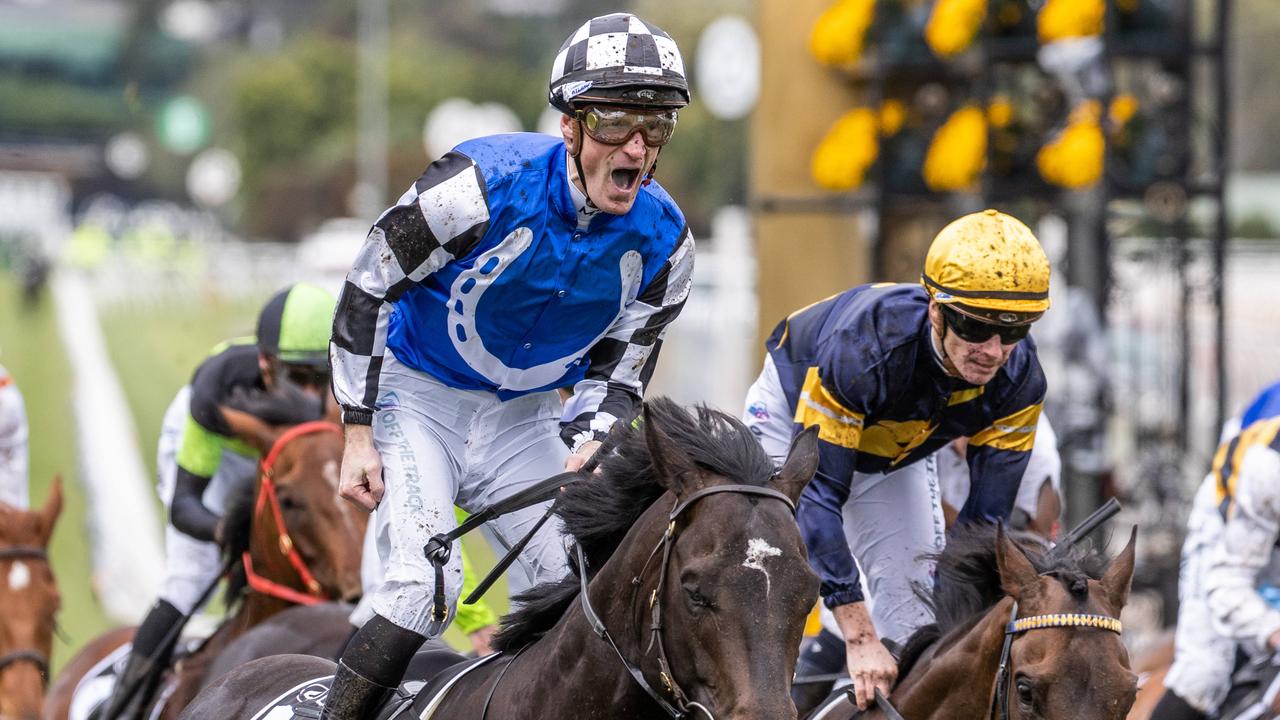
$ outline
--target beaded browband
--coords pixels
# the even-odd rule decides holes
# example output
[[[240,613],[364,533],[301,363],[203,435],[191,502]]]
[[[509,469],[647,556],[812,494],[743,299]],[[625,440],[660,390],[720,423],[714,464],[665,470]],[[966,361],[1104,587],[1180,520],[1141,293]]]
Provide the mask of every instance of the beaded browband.
[[[1006,624],[1006,634],[1015,634],[1034,629],[1062,627],[1089,627],[1107,630],[1119,634],[1122,630],[1122,625],[1120,620],[1105,615],[1070,613],[1055,613],[1027,617],[1015,620]]]

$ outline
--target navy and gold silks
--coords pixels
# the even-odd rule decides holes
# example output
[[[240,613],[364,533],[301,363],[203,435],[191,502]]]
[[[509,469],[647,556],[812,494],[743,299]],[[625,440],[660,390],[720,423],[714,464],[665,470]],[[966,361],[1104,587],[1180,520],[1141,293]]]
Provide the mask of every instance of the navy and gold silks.
[[[804,491],[797,515],[813,565],[821,577],[823,598],[830,607],[862,600],[857,571],[842,529],[842,507],[849,497],[855,473],[884,474],[921,460],[956,438],[970,437],[967,456],[973,487],[960,513],[960,521],[1004,519],[1010,514],[1032,445],[1047,385],[1032,340],[1022,340],[1012,351],[1006,364],[987,385],[976,386],[946,374],[933,347],[927,313],[929,298],[920,285],[883,283],[856,287],[793,313],[776,327],[766,343],[798,429],[814,425],[819,428],[820,461],[818,473]]]
[[[1223,520],[1228,521],[1236,503],[1236,489],[1238,485],[1243,458],[1249,449],[1256,446],[1262,446],[1280,452],[1280,417],[1270,417],[1253,422],[1229,440],[1221,444],[1215,454],[1210,473],[1215,477],[1217,507]]]

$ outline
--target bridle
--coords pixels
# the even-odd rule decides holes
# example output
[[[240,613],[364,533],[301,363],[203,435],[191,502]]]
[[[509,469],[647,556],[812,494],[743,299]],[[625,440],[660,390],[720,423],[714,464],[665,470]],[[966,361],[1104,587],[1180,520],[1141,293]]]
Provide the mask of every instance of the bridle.
[[[994,717],[998,709],[1000,720],[1009,720],[1009,710],[1008,685],[1009,681],[1011,646],[1016,635],[1033,630],[1051,628],[1092,628],[1106,630],[1120,635],[1122,628],[1121,620],[1104,615],[1075,613],[1056,613],[1018,618],[1018,602],[1014,600],[1009,621],[1005,627],[1003,644],[997,674],[995,690],[991,710],[988,717]]]
[[[49,660],[45,654],[35,649],[18,649],[0,655],[0,673],[4,672],[12,666],[21,663],[33,664],[40,673],[43,685],[47,687],[49,680]],[[49,558],[45,548],[31,546],[14,546],[0,549],[0,561],[17,560],[36,560],[47,563]]]
[[[294,426],[279,437],[261,463],[260,472],[260,486],[254,512],[253,520],[255,525],[262,518],[264,509],[269,509],[275,523],[278,549],[289,561],[301,580],[305,593],[258,575],[254,570],[249,551],[243,553],[242,560],[248,584],[255,591],[275,598],[302,605],[315,605],[330,599],[324,592],[295,545],[288,531],[273,480],[274,466],[284,448],[292,441],[300,436],[323,432],[341,433],[338,426],[327,421],[311,421]]]
[[[783,493],[768,487],[737,484],[712,486],[698,491],[676,504],[669,515],[666,530],[638,573],[632,579],[633,590],[632,603],[633,607],[643,578],[653,559],[661,552],[658,583],[650,595],[649,602],[651,619],[649,629],[651,636],[646,655],[656,647],[660,678],[664,689],[672,696],[670,701],[652,687],[645,678],[641,669],[624,655],[591,605],[588,595],[588,580],[584,554],[580,545],[575,545],[581,586],[579,595],[584,613],[594,632],[608,643],[637,685],[668,715],[676,720],[690,718],[694,710],[714,720],[714,715],[702,704],[691,700],[673,676],[663,642],[662,608],[661,601],[672,550],[677,535],[676,520],[698,500],[714,494],[729,493],[777,499],[785,503],[794,515],[795,503]]]

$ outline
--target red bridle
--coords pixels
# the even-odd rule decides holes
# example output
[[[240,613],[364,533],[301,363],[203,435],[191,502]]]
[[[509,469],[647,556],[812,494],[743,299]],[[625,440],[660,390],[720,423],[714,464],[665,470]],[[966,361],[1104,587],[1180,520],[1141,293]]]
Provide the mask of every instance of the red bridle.
[[[269,507],[277,530],[277,544],[281,553],[286,556],[300,578],[306,593],[270,580],[255,573],[249,551],[244,552],[242,559],[248,583],[252,589],[263,594],[297,604],[312,605],[332,599],[326,596],[291,539],[287,529],[273,480],[273,467],[284,447],[299,436],[321,432],[341,432],[337,425],[323,421],[313,421],[294,426],[279,437],[261,463],[260,472],[260,487],[253,517],[254,524],[262,521],[264,507]]]

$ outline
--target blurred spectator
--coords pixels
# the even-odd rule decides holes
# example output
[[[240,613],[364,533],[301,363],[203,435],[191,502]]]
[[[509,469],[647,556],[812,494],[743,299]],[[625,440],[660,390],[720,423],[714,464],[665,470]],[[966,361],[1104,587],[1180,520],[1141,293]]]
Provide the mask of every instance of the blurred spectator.
[[[12,377],[4,367],[0,365],[0,501],[21,509],[27,509],[29,502],[28,475],[28,425],[23,398]]]

